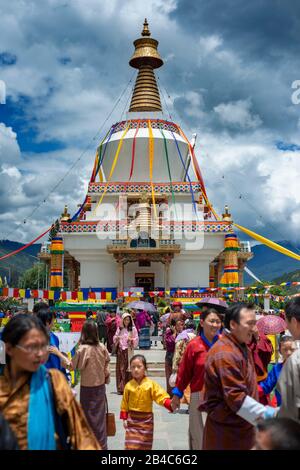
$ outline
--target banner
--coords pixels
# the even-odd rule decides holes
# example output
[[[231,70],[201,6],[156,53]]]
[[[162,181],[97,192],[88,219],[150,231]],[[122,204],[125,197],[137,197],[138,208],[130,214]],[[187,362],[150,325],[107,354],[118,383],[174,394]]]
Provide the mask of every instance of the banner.
[[[108,302],[116,300],[116,292],[109,291],[87,292],[87,289],[76,291],[61,291],[14,288],[5,288],[0,288],[0,297],[23,298],[29,299],[29,298],[45,300],[66,301],[82,302],[85,300],[102,300]],[[223,295],[227,292],[250,290],[254,292],[245,295],[265,296],[267,293],[255,293],[256,290],[261,289],[269,290],[270,288],[279,286],[283,287],[300,286],[300,282],[284,282],[278,285],[274,284],[258,286],[238,287],[225,287],[190,289],[172,289],[167,291],[159,290],[150,291],[146,293],[151,297],[163,297],[167,296],[184,298],[203,297],[213,297],[219,294]],[[134,292],[134,290],[119,292],[117,298],[139,297],[143,297],[145,293],[139,292]],[[273,295],[273,297],[286,297]]]

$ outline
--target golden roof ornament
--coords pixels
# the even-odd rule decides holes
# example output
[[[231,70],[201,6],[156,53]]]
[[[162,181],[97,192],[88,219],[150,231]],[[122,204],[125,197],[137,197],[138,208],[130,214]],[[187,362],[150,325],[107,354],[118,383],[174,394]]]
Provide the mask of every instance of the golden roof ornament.
[[[230,211],[229,213],[229,209],[228,205],[225,205],[225,211],[222,215],[223,222],[224,221],[232,222],[232,217]]]
[[[130,112],[149,111],[162,111],[160,97],[154,73],[154,69],[161,67],[164,64],[157,50],[158,41],[149,36],[151,36],[147,20],[146,18],[145,20],[140,38],[134,41],[135,51],[129,62],[130,66],[139,70],[134,89],[129,110]]]
[[[66,221],[69,221],[70,219],[70,214],[68,212],[68,207],[69,206],[65,205],[64,211],[61,215],[60,221],[61,220],[62,222]]]
[[[147,203],[148,205],[149,201],[149,194],[145,191],[144,190],[141,194],[139,203],[144,203],[142,204]]]

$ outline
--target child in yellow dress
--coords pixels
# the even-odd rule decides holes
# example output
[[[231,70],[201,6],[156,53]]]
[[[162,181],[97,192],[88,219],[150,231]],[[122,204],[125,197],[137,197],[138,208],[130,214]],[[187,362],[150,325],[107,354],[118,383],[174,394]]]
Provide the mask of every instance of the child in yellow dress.
[[[153,425],[154,425],[152,408],[154,402],[172,412],[170,395],[157,383],[146,376],[147,366],[145,356],[137,354],[130,359],[130,368],[133,379],[126,384],[123,395],[121,406],[120,418],[124,420],[123,424],[126,430],[125,441],[125,450],[151,450],[153,442]]]

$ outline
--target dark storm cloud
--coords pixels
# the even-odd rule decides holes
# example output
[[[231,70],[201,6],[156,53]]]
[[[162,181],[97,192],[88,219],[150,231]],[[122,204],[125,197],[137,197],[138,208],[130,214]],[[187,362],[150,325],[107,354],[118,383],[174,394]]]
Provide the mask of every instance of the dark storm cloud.
[[[291,104],[291,83],[299,77],[300,63],[299,47],[300,43],[300,3],[292,1],[258,1],[246,2],[242,0],[229,0],[225,2],[218,0],[203,0],[196,2],[192,0],[178,0],[176,9],[170,15],[189,38],[190,46],[183,63],[189,74],[182,75],[182,63],[174,65],[166,74],[174,92],[182,89],[184,85],[202,93],[204,98],[204,111],[212,114],[209,125],[217,131],[225,127],[214,114],[214,107],[221,103],[251,98],[253,113],[258,115],[266,128],[275,129],[290,136],[297,131],[297,122],[300,116],[299,109]],[[220,44],[216,49],[204,54],[201,61],[197,60],[203,51],[201,39],[214,36],[220,39]],[[178,78],[177,82],[169,80],[175,72]],[[175,103],[177,110],[181,109],[182,101]],[[191,119],[186,120],[191,125]]]
[[[253,0],[249,2],[242,0],[201,0],[196,2],[192,0],[178,0],[176,9],[171,13],[171,17],[178,21],[190,34],[191,30],[195,35],[202,35],[221,34],[229,45],[244,56],[252,59],[275,60],[279,57],[293,56],[298,54],[299,50],[300,28],[300,3],[294,0]]]

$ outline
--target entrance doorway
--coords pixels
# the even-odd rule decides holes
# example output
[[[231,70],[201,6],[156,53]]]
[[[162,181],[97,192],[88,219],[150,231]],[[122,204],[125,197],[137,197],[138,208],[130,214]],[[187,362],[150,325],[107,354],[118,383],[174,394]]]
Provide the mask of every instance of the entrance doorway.
[[[142,287],[144,288],[144,292],[148,292],[152,290],[154,290],[154,273],[136,273],[135,276],[135,286],[138,287]]]

